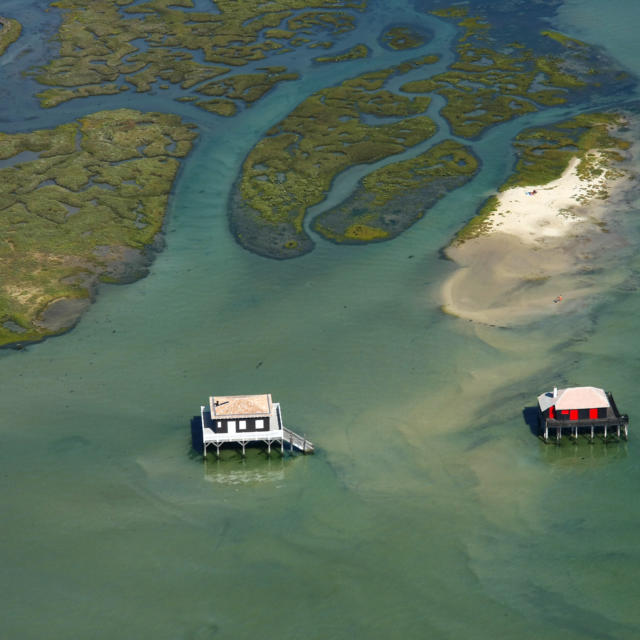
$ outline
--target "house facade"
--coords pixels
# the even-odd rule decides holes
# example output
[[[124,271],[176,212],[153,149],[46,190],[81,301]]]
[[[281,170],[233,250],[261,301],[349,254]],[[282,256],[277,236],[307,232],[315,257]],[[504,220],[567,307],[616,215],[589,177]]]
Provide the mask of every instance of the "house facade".
[[[254,433],[263,434],[267,432],[282,430],[282,421],[279,403],[273,403],[271,394],[261,394],[263,395],[240,396],[210,396],[209,405],[211,420],[211,428],[215,434],[240,435]]]

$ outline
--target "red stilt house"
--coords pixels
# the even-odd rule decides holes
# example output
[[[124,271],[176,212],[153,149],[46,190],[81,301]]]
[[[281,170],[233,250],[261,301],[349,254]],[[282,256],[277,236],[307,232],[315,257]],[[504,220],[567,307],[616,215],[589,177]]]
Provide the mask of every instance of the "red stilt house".
[[[593,440],[595,430],[603,432],[605,439],[609,430],[615,429],[619,438],[622,431],[626,440],[628,433],[628,416],[620,414],[611,393],[595,387],[572,387],[563,389],[554,388],[552,392],[544,393],[538,397],[540,434],[547,442],[550,428],[554,428],[556,432],[556,438],[560,439],[563,429],[569,429],[570,434],[577,439],[580,432],[588,432]]]

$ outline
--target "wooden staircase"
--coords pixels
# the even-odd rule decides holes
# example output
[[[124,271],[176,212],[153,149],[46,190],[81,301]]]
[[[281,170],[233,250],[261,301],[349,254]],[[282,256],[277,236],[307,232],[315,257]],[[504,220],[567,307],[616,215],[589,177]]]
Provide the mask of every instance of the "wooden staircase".
[[[305,454],[309,454],[314,453],[314,445],[304,437],[299,435],[287,428],[283,426],[283,440],[292,448],[294,447]]]

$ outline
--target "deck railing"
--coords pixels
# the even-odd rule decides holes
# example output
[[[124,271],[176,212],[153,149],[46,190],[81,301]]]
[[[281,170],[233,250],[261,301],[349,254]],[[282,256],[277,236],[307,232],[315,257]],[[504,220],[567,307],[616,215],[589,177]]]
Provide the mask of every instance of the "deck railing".
[[[564,420],[560,420],[548,418],[545,421],[546,426],[550,428],[588,428],[592,426],[596,427],[613,426],[622,426],[629,423],[629,419],[628,415],[624,414],[617,417],[594,419]]]

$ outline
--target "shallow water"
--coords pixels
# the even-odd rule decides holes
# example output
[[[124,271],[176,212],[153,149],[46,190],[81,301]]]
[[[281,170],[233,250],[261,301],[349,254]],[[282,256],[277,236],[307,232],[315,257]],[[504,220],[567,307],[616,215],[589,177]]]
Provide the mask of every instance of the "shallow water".
[[[172,199],[165,251],[155,260],[150,277],[132,285],[103,287],[98,301],[70,334],[18,352],[0,352],[2,565],[0,635],[9,638],[362,638],[637,638],[640,632],[637,531],[640,506],[633,496],[640,479],[633,419],[640,411],[634,381],[640,365],[637,331],[640,234],[637,199],[625,203],[628,245],[613,268],[625,270],[625,285],[575,312],[517,331],[475,326],[439,312],[438,287],[454,266],[440,258],[439,250],[511,168],[510,138],[523,126],[552,120],[550,113],[497,127],[473,147],[485,163],[478,178],[436,205],[424,219],[393,242],[363,247],[337,247],[323,242],[305,258],[280,263],[253,256],[234,243],[227,229],[226,200],[245,154],[268,127],[338,70],[346,76],[412,56],[379,51],[379,57],[344,67],[309,70],[301,82],[283,87],[237,118],[223,121],[178,103],[164,104],[200,122],[202,137],[182,171]],[[269,459],[253,450],[244,462],[233,452],[205,463],[190,448],[189,419],[211,393],[271,393],[282,403],[285,422],[317,444],[316,456]],[[545,446],[533,437],[522,413],[542,390],[561,384],[595,384],[614,391],[619,406],[633,417],[629,443]],[[626,33],[630,4],[613,3],[606,24],[589,20],[589,38],[606,44],[609,32]],[[581,37],[594,2],[569,2],[561,13],[563,30]],[[41,127],[96,108],[89,100],[34,114]],[[410,21],[414,11],[399,2],[376,9],[375,20]],[[108,104],[158,109],[162,96],[119,96]],[[640,46],[631,38],[625,63],[638,65]],[[359,174],[335,182],[346,195]],[[30,128],[11,113],[11,128]],[[9,1],[15,15],[28,9]]]

